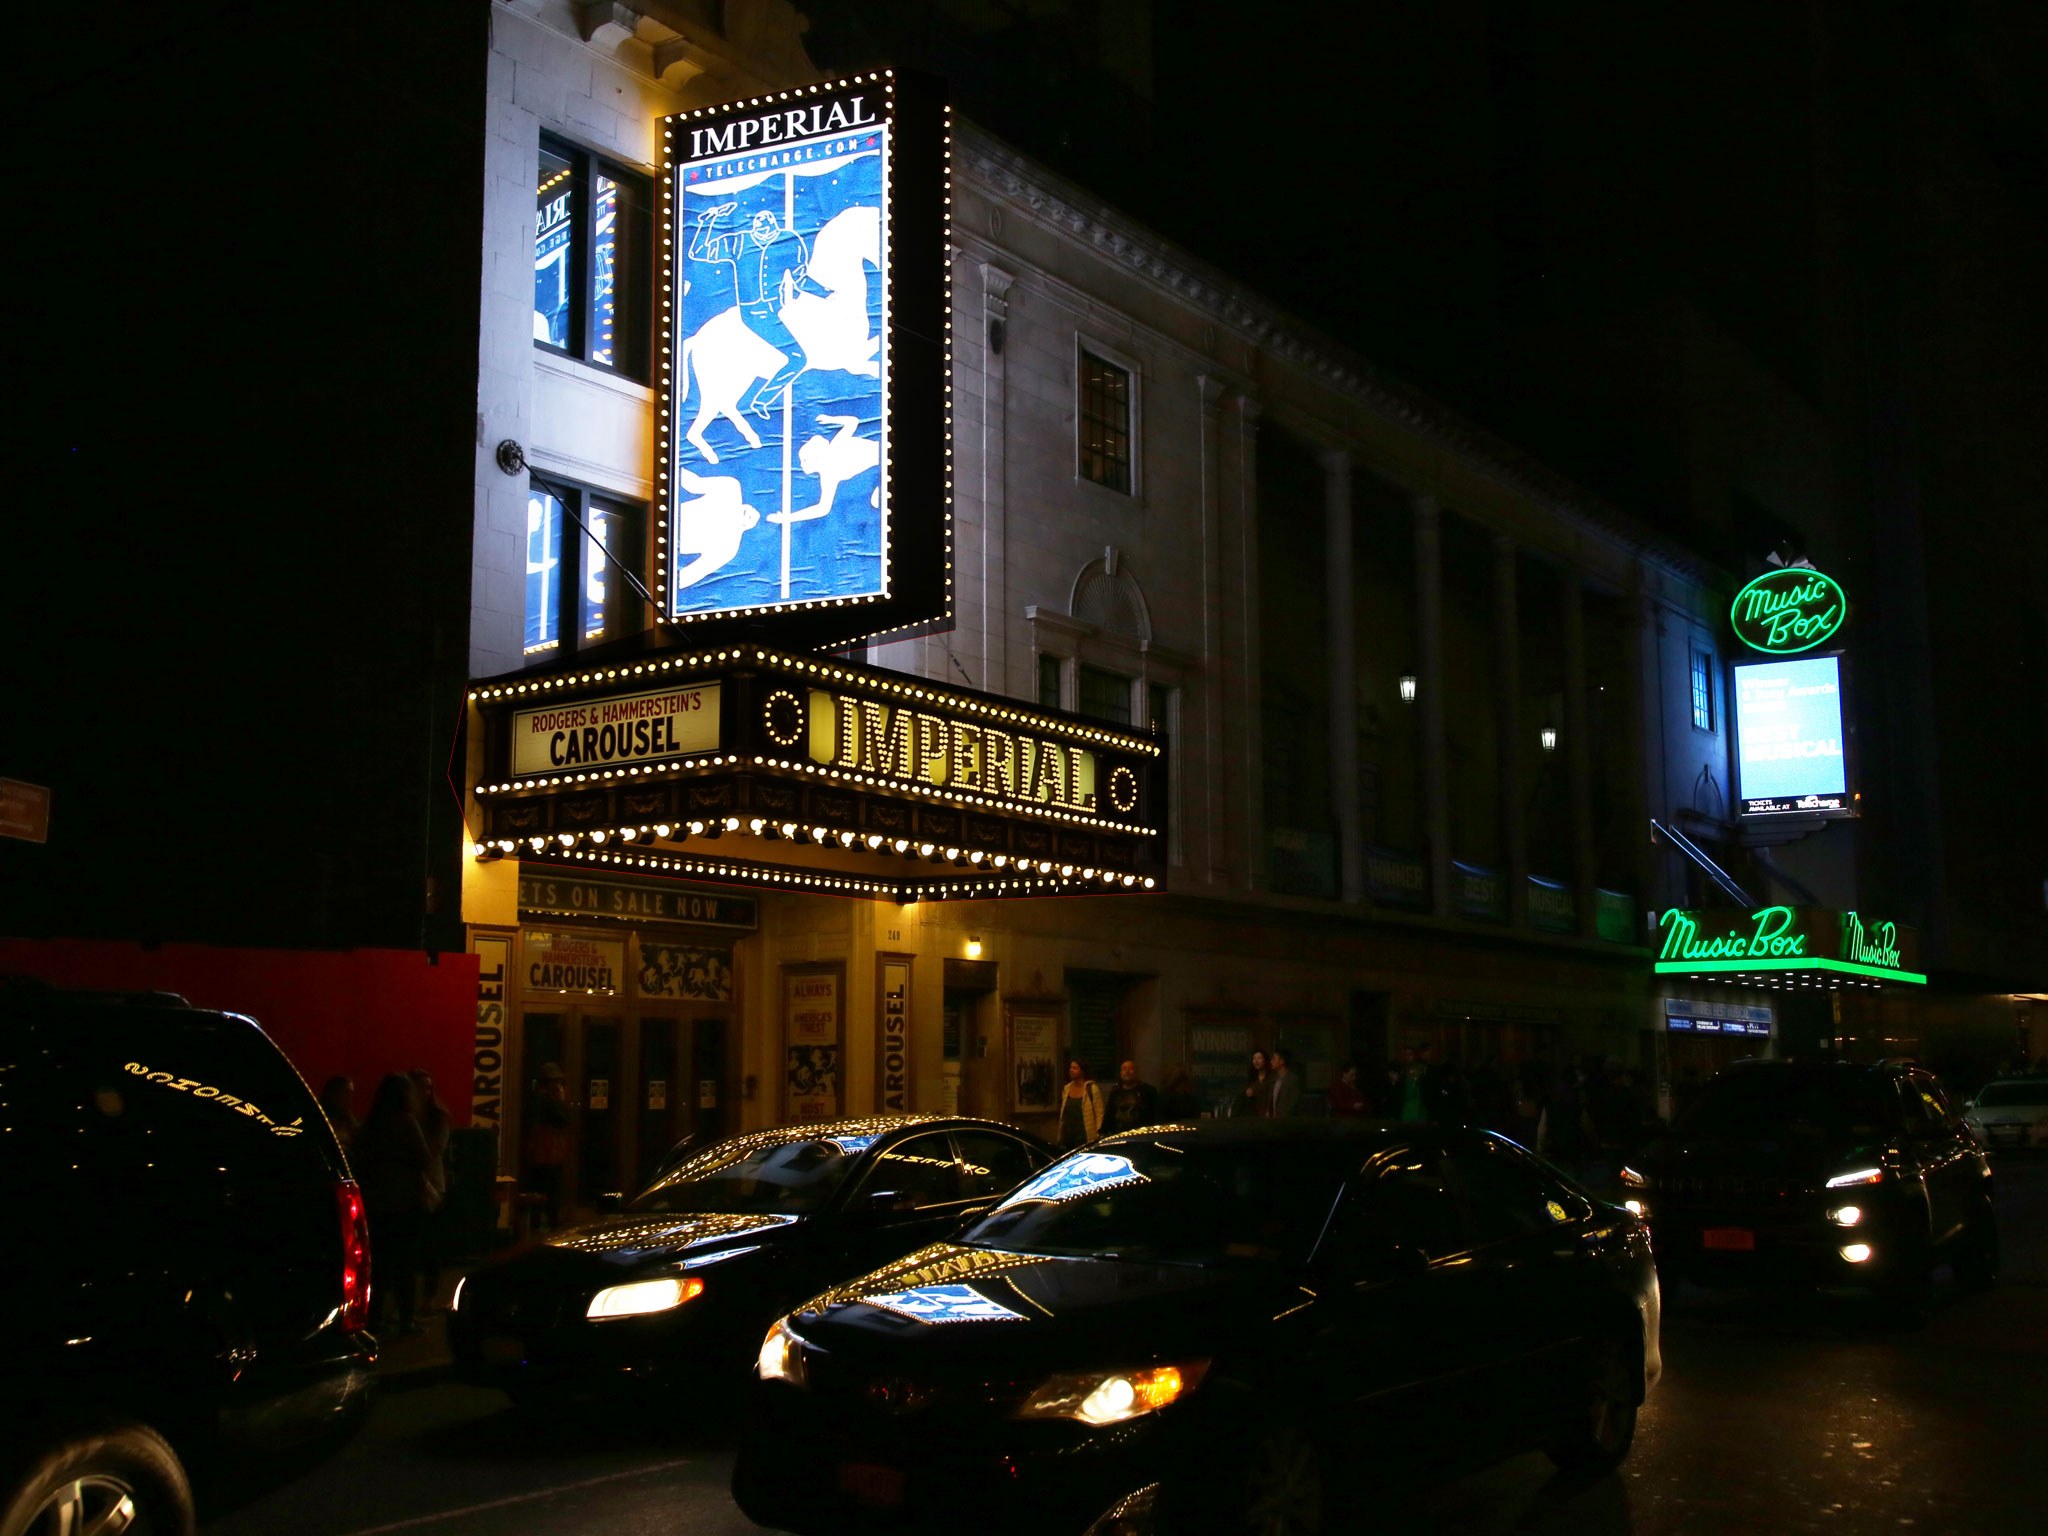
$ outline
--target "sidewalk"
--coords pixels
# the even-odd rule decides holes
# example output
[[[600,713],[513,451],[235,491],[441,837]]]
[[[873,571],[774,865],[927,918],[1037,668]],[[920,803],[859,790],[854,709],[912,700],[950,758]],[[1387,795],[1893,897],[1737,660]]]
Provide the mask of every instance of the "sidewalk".
[[[419,1318],[420,1332],[409,1337],[399,1335],[394,1322],[375,1332],[379,1348],[378,1377],[385,1379],[416,1376],[431,1372],[442,1372],[453,1363],[448,1341],[446,1301],[453,1296],[458,1283],[481,1261],[468,1261],[446,1267],[442,1273],[437,1311],[423,1311]]]

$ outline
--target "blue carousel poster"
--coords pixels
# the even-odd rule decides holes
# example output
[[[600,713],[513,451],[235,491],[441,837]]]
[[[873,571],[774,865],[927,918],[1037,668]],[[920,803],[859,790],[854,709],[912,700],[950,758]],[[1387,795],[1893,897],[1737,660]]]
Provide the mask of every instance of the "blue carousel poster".
[[[676,168],[675,280],[680,312],[670,516],[670,602],[677,617],[886,593],[885,372],[885,127],[877,125],[799,143],[687,162]]]

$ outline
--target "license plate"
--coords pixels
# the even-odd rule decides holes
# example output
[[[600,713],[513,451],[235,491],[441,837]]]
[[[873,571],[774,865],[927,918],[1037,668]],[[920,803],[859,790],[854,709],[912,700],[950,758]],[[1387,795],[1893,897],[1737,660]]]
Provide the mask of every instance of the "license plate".
[[[903,1500],[904,1473],[896,1468],[870,1464],[842,1464],[838,1469],[838,1483],[841,1490],[863,1504],[880,1507],[899,1505]]]
[[[519,1363],[525,1358],[525,1346],[523,1340],[504,1336],[486,1336],[480,1342],[480,1356],[483,1361],[496,1364]]]
[[[1710,1250],[1751,1252],[1755,1250],[1756,1244],[1755,1232],[1751,1229],[1731,1228],[1715,1228],[1702,1231],[1703,1248]]]

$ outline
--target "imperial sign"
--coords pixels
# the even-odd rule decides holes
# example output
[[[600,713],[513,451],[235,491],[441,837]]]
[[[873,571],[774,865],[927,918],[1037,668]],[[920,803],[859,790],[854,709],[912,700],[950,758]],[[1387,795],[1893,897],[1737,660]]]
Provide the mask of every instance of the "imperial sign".
[[[1827,641],[1839,630],[1846,616],[1846,598],[1839,584],[1821,572],[1805,567],[1790,567],[1769,571],[1744,586],[1736,595],[1729,613],[1736,637],[1754,650],[1775,654],[1790,654],[1808,650]]]

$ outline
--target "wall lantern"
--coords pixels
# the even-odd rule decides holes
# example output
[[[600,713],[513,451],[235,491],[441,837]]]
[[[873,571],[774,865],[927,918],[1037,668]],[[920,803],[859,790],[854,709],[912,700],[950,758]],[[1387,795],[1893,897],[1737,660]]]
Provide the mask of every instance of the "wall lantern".
[[[1399,696],[1404,703],[1410,703],[1415,700],[1417,689],[1417,679],[1415,675],[1405,674],[1398,679]]]
[[[982,953],[982,942],[978,936],[970,936],[967,940],[965,946],[965,955],[968,960],[980,960]]]
[[[1558,732],[1554,726],[1546,725],[1540,729],[1539,738],[1542,750],[1547,753],[1556,751]]]

